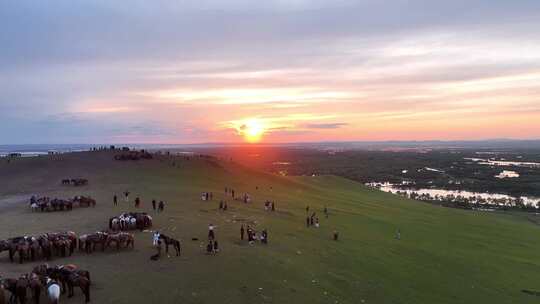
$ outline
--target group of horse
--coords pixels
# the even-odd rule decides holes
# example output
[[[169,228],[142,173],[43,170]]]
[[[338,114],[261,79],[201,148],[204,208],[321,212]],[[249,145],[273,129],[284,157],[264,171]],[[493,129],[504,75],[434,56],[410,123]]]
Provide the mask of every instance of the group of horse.
[[[63,184],[61,185],[67,185],[80,186],[84,186],[88,184],[88,180],[83,178],[73,178],[71,179],[62,179],[61,183]]]
[[[22,275],[17,278],[0,278],[0,303],[4,303],[5,299],[4,290],[10,292],[9,303],[13,303],[26,304],[28,299],[28,292],[30,290],[31,298],[35,304],[40,304],[41,294],[45,293],[50,303],[59,304],[60,295],[68,292],[68,297],[73,297],[75,287],[79,287],[85,296],[85,302],[90,302],[90,290],[91,280],[89,271],[80,269],[75,265],[60,265],[51,267],[47,264],[43,264],[35,267],[31,273]]]
[[[131,151],[113,156],[115,160],[124,161],[131,161],[146,160],[153,159],[153,155],[145,150],[140,150],[142,151]]]
[[[5,240],[0,240],[0,252],[7,251],[9,252],[9,258],[11,262],[14,262],[15,255],[17,254],[19,258],[18,260],[21,265],[25,261],[34,261],[39,258],[43,258],[49,261],[54,256],[59,256],[64,257],[68,255],[72,255],[77,243],[77,237],[74,232],[68,231],[69,232],[51,233],[47,233],[37,236],[26,236],[16,237]]]
[[[30,207],[32,211],[42,211],[40,212],[49,211],[72,211],[74,204],[78,204],[80,208],[81,207],[96,207],[96,202],[93,198],[84,196],[76,196],[72,199],[64,199],[45,197],[41,197],[37,198],[33,195],[30,200]]]
[[[131,212],[127,213],[123,213],[120,215],[109,219],[109,229],[113,231],[142,230],[152,227],[152,217],[146,213],[142,212]]]
[[[96,250],[96,245],[100,246],[102,251],[114,244],[118,251],[122,246],[125,248],[131,247],[133,250],[134,246],[134,238],[133,234],[128,233],[124,232],[113,232],[99,231],[91,234],[86,234],[79,236],[79,250],[87,253],[91,253]]]

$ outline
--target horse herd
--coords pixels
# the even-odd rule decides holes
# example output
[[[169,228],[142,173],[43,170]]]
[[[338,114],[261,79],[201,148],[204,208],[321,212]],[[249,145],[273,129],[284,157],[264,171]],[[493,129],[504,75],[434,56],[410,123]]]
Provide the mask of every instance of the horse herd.
[[[130,212],[128,213],[123,213],[120,215],[109,219],[109,229],[113,231],[138,230],[143,230],[152,227],[152,217],[146,213],[142,212]]]
[[[36,304],[39,304],[42,292],[45,292],[50,302],[54,304],[58,304],[60,296],[67,291],[70,298],[74,296],[74,288],[79,287],[85,296],[85,302],[90,302],[90,290],[91,280],[89,271],[80,269],[75,265],[60,265],[51,267],[47,264],[37,265],[30,274],[23,274],[16,278],[7,278],[0,281],[1,286],[0,291],[7,290],[11,295],[9,299],[9,303],[16,303],[25,304],[27,301],[27,292],[30,291],[31,297]],[[3,304],[4,294],[0,293],[0,300]]]
[[[78,237],[74,232],[68,231],[69,232],[51,233],[47,233],[37,236],[25,236],[12,238],[5,240],[0,240],[0,252],[8,251],[10,261],[14,262],[16,254],[18,257],[18,262],[21,264],[26,261],[34,261],[40,258],[50,260],[54,257],[62,257],[71,256],[77,247],[82,251],[89,253],[95,250],[95,245],[101,245],[102,251],[114,244],[117,249],[130,247],[134,248],[134,235],[124,232],[117,232],[99,231],[94,233],[82,235]]]
[[[96,202],[93,198],[84,196],[76,196],[71,199],[62,199],[46,197],[41,197],[37,198],[33,195],[30,200],[30,207],[32,211],[39,211],[43,212],[48,211],[72,211],[74,204],[78,204],[80,208],[81,207],[96,207]]]
[[[88,184],[88,180],[83,178],[73,178],[71,179],[62,179],[61,183],[63,184],[61,185],[67,185],[80,186],[84,186]]]

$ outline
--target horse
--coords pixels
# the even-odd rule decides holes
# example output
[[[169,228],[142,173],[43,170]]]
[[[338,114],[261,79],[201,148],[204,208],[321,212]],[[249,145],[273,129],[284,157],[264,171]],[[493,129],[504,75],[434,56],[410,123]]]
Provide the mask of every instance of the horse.
[[[60,285],[55,281],[48,277],[47,276],[46,282],[47,296],[51,304],[57,304],[59,303],[60,293],[61,295]]]
[[[4,286],[4,289],[10,292],[10,297],[8,301],[8,303],[16,303],[17,301],[17,288],[16,290],[17,282],[19,280],[11,278],[7,278],[2,281],[2,285]]]
[[[38,243],[41,248],[41,250],[42,254],[45,259],[50,260],[52,256],[52,247],[51,243],[47,237],[45,236],[41,236],[39,237],[38,238]]]
[[[28,242],[27,241],[23,241],[16,244],[15,250],[19,255],[19,264],[21,264],[23,263],[25,259],[29,259],[30,255],[30,246]]]
[[[42,285],[39,277],[36,273],[32,273],[28,279],[29,283],[29,287],[31,291],[35,304],[39,304],[40,302],[40,298],[42,289]]]
[[[121,244],[125,244],[126,248],[130,246],[134,249],[134,237],[132,234],[123,232],[120,232],[115,234],[110,234],[107,236],[106,247],[110,247],[111,243],[115,243],[116,245],[117,250],[119,250],[121,246]]]
[[[26,304],[27,290],[29,283],[28,279],[26,275],[23,275],[17,280],[16,285],[16,296],[18,299],[20,304]]]
[[[180,241],[177,240],[173,238],[167,236],[163,234],[159,234],[159,239],[163,241],[165,244],[166,248],[166,252],[168,255],[168,251],[169,245],[173,245],[176,251],[176,256],[180,256],[181,254],[181,252]]]
[[[90,279],[80,274],[75,271],[69,270],[67,268],[59,267],[56,268],[51,271],[51,278],[59,280],[62,284],[62,293],[66,291],[65,286],[67,283],[68,297],[70,298],[74,296],[74,287],[79,287],[85,296],[85,301],[86,303],[90,301]]]
[[[103,251],[105,250],[107,238],[108,234],[104,232],[96,232],[96,233],[84,235],[79,238],[79,250],[82,251],[83,249],[87,252],[85,253],[90,253],[95,250],[96,243],[97,244],[101,245],[102,252]]]

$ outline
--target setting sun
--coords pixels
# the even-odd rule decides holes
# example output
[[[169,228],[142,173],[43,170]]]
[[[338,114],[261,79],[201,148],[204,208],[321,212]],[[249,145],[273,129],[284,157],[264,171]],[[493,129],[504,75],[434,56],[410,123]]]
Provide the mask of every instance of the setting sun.
[[[245,140],[248,142],[252,143],[259,142],[261,139],[265,131],[265,129],[261,121],[260,121],[256,119],[250,119],[243,123],[239,128],[239,133],[244,136]]]

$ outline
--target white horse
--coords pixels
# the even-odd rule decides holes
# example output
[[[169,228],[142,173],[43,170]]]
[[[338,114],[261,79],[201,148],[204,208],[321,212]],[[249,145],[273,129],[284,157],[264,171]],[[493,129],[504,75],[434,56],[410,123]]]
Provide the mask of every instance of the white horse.
[[[59,284],[55,281],[53,281],[49,278],[47,278],[47,295],[51,304],[57,304],[59,303],[60,293],[60,288]]]
[[[136,229],[137,225],[136,227],[136,222],[137,222],[136,218],[132,217],[129,219],[130,223],[130,229]]]
[[[40,206],[36,203],[32,203],[31,206],[31,208],[32,212],[37,211],[38,211],[39,207]]]

